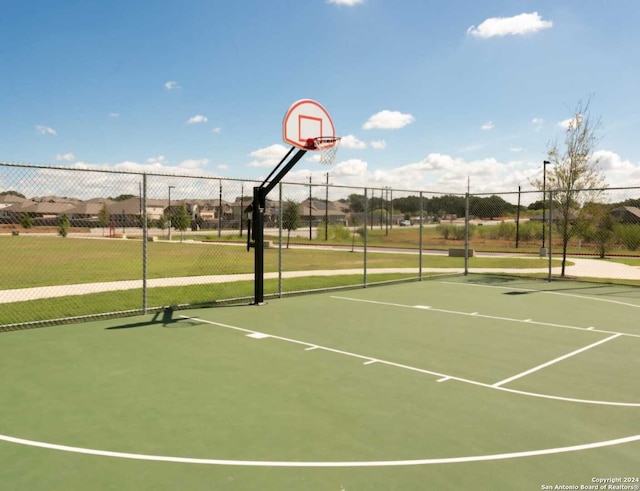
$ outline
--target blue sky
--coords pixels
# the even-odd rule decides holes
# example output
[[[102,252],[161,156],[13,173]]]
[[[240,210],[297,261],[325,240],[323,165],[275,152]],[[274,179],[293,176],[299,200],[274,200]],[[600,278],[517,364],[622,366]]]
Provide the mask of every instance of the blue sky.
[[[0,84],[0,161],[195,174],[254,179],[266,176],[288,148],[282,141],[282,118],[293,102],[307,97],[319,101],[331,114],[338,134],[344,137],[335,166],[329,170],[335,184],[443,191],[465,191],[468,177],[473,192],[495,192],[531,188],[530,179],[540,174],[548,143],[562,136],[562,122],[571,117],[578,102],[591,96],[591,115],[602,121],[596,155],[610,185],[640,185],[640,99],[637,92],[640,79],[640,3],[635,0],[480,0],[233,0],[107,0],[0,0],[0,57],[4,69]],[[305,182],[310,174],[322,176],[328,169],[305,157],[286,179]]]

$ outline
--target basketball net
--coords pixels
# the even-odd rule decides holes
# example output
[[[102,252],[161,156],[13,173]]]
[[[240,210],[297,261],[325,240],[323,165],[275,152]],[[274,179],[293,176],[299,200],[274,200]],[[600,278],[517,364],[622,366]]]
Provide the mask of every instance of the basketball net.
[[[319,163],[327,165],[332,165],[334,164],[341,137],[318,137],[314,139],[314,149],[319,152]]]

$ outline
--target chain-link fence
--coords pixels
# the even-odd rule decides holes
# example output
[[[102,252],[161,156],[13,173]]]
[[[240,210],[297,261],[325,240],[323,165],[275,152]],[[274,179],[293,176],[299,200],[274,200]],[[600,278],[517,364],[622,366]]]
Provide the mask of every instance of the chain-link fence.
[[[205,305],[235,301],[250,302],[254,291],[254,250],[248,240],[249,207],[256,182],[201,176],[163,175],[0,163],[0,247],[3,259],[0,281],[0,330],[16,329],[78,318],[159,311],[169,306]],[[437,274],[495,273],[548,279],[564,277],[640,285],[640,188],[630,188],[566,192],[555,190],[484,194],[446,194],[386,188],[360,188],[331,185],[329,174],[321,182],[279,183],[268,196],[265,210],[264,291],[267,298],[305,291],[369,285],[393,281],[419,280]]]

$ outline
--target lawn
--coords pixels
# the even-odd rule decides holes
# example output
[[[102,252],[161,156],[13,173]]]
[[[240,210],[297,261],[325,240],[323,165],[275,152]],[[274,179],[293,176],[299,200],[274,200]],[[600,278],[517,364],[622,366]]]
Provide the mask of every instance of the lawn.
[[[137,240],[109,240],[32,236],[0,237],[0,247],[3,253],[3,269],[0,278],[0,289],[25,288],[41,286],[129,280],[142,278],[143,265],[142,257],[143,243]],[[147,278],[158,278],[249,273],[253,271],[253,251],[247,252],[244,246],[191,242],[148,242]],[[282,271],[303,271],[345,269],[364,269],[363,253],[346,250],[325,250],[292,248],[282,250]],[[547,259],[514,257],[506,258],[484,257],[472,257],[469,262],[471,268],[545,268],[548,264]],[[417,268],[419,264],[418,254],[393,254],[370,251],[367,255],[367,268]],[[464,258],[452,258],[442,255],[423,255],[423,268],[440,268],[463,267]],[[265,272],[274,272],[278,270],[278,249],[265,249]]]

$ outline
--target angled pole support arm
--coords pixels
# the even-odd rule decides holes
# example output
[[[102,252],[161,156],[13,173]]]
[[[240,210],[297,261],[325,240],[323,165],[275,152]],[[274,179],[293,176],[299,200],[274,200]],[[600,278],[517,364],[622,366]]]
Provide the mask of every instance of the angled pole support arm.
[[[253,199],[251,207],[252,216],[251,225],[253,231],[254,257],[254,305],[260,305],[264,304],[264,219],[266,204],[266,198],[269,192],[274,188],[305,154],[308,151],[304,149],[299,149],[293,156],[279,171],[271,180],[271,178],[292,153],[295,147],[292,147],[281,161],[262,184],[253,188]]]

